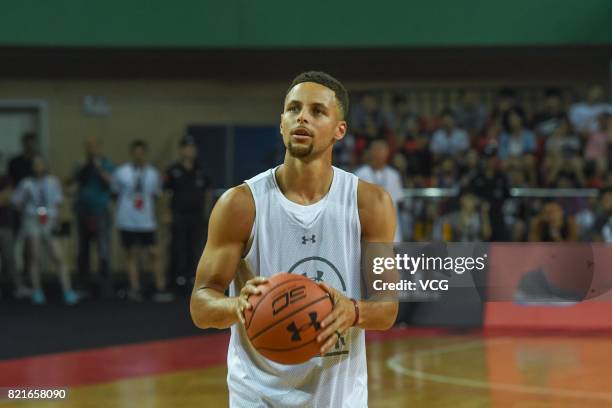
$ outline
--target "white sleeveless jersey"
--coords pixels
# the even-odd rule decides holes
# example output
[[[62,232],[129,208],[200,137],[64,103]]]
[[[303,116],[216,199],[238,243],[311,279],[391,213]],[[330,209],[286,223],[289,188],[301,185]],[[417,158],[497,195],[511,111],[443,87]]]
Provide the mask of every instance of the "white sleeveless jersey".
[[[330,191],[317,203],[305,206],[290,201],[280,191],[275,178],[276,169],[271,169],[246,181],[254,198],[256,210],[251,247],[245,259],[256,276],[271,276],[281,271],[304,275],[316,282],[323,282],[334,287],[348,297],[357,299],[361,298],[360,255],[360,243],[361,229],[357,204],[358,177],[334,167]],[[284,365],[273,362],[260,355],[251,345],[242,324],[232,325],[228,356],[228,385],[230,393],[230,407],[345,407],[358,408],[367,406],[367,377],[365,335],[362,329],[350,328],[345,336],[323,357],[316,357],[305,363],[297,365]],[[236,279],[230,287],[231,296],[238,292]]]

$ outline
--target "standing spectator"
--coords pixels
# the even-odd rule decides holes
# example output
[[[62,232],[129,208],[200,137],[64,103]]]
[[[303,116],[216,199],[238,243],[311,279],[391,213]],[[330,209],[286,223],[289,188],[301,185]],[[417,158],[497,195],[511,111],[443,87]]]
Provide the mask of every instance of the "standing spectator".
[[[505,223],[503,210],[505,201],[510,197],[509,182],[506,174],[498,169],[498,162],[496,150],[492,148],[488,148],[483,152],[484,160],[484,166],[478,166],[477,170],[467,173],[462,181],[462,187],[474,193],[489,206],[489,211],[491,230],[490,241],[506,241],[508,237]]]
[[[442,121],[442,126],[434,132],[430,146],[430,150],[434,154],[436,161],[443,156],[458,156],[464,152],[469,148],[470,143],[468,135],[466,131],[460,128],[456,127],[456,122],[451,111],[447,109],[441,113]]]
[[[13,294],[15,298],[19,299],[31,296],[31,290],[25,286],[21,272],[15,267],[14,256],[14,250],[13,246],[14,240],[12,217],[11,199],[12,191],[9,180],[7,176],[2,175],[0,178],[0,252],[2,272],[9,274],[13,280],[14,289]]]
[[[155,214],[155,203],[161,191],[161,183],[159,172],[146,162],[147,144],[141,140],[136,140],[131,143],[130,149],[131,161],[117,168],[113,175],[112,188],[118,197],[116,221],[121,237],[121,243],[125,250],[130,286],[127,298],[134,301],[143,301],[139,273],[139,262],[142,255],[146,255],[153,268],[156,291],[152,299],[161,302],[173,300],[173,295],[166,291],[166,283],[164,273],[160,263],[157,247],[157,224]]]
[[[604,102],[605,93],[603,87],[600,85],[592,85],[587,92],[587,96],[585,101],[576,103],[570,107],[569,114],[570,121],[576,130],[580,133],[587,133],[591,131],[597,130],[598,126],[597,119],[603,113],[612,113],[612,104]]]
[[[170,277],[179,286],[184,286],[194,278],[196,268],[203,246],[205,230],[205,213],[210,201],[210,184],[197,158],[197,151],[193,137],[185,136],[180,143],[180,159],[171,165],[166,172],[164,182],[164,188],[171,196],[171,212],[172,232],[170,266]]]
[[[10,160],[8,168],[8,173],[12,186],[16,187],[24,178],[33,176],[33,160],[36,153],[36,134],[29,132],[23,134],[22,139],[22,153]]]
[[[112,174],[114,167],[111,161],[100,154],[97,139],[92,137],[86,141],[85,148],[86,158],[85,162],[78,166],[72,180],[78,184],[78,193],[75,202],[75,212],[77,216],[78,234],[78,271],[81,277],[89,279],[90,275],[90,249],[92,241],[96,240],[99,265],[98,273],[101,279],[100,286],[100,294],[104,297],[112,297],[112,287],[110,273],[110,254],[112,218],[110,212]]]
[[[29,132],[23,134],[21,141],[22,143],[22,153],[10,160],[8,167],[8,174],[13,190],[24,178],[33,176],[33,159],[36,153],[36,134]],[[24,237],[20,234],[21,214],[20,209],[15,210],[13,220],[13,232],[16,237],[14,245],[14,253],[15,267],[20,275],[24,270],[24,260],[25,256],[24,251]]]
[[[20,182],[12,197],[12,203],[22,211],[22,218],[20,235],[26,239],[29,251],[29,268],[33,289],[32,300],[34,304],[42,305],[46,303],[46,298],[42,288],[39,267],[43,244],[51,256],[58,269],[65,303],[71,305],[78,302],[79,296],[72,290],[70,278],[59,243],[53,236],[53,231],[58,221],[58,206],[64,200],[60,184],[56,177],[47,174],[46,164],[43,158],[39,156],[33,156],[33,177],[27,177]]]
[[[395,204],[399,219],[399,213],[403,196],[402,179],[398,171],[387,165],[389,157],[389,148],[386,139],[377,139],[371,143],[370,149],[370,160],[368,164],[359,168],[354,172],[357,176],[365,181],[376,184],[384,188],[390,195]],[[402,231],[399,222],[395,232],[395,242],[402,242]]]

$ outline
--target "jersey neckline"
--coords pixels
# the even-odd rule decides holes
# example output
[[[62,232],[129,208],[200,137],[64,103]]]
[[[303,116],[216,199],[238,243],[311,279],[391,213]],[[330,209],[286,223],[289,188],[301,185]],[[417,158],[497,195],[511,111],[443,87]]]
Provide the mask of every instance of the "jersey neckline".
[[[307,205],[299,204],[288,199],[283,193],[280,188],[276,179],[276,173],[281,165],[278,165],[270,170],[276,193],[279,197],[282,205],[286,207],[291,210],[298,211],[311,210],[316,210],[324,205],[334,190],[337,183],[338,173],[336,168],[332,166],[333,175],[332,176],[332,181],[329,189],[325,195],[321,199],[314,203]]]

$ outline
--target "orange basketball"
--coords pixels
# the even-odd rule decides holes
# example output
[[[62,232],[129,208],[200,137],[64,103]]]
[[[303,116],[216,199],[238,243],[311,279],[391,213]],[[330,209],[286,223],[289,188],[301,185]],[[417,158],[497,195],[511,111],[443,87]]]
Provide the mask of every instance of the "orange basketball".
[[[245,326],[249,339],[258,352],[269,359],[282,364],[297,364],[305,362],[319,353],[320,346],[315,337],[321,332],[320,322],[331,312],[333,305],[329,294],[311,280],[303,276],[286,273],[279,273],[269,279],[268,283],[258,286],[263,292],[259,295],[253,295],[248,298],[253,308],[245,311]]]

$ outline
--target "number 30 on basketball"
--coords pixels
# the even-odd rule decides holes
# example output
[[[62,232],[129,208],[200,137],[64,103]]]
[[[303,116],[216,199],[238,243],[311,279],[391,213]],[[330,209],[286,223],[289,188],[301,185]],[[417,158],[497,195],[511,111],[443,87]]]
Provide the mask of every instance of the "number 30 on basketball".
[[[275,297],[272,303],[273,316],[277,314],[283,310],[289,305],[294,303],[301,299],[306,298],[305,290],[305,286],[298,286],[278,295],[279,296]]]

